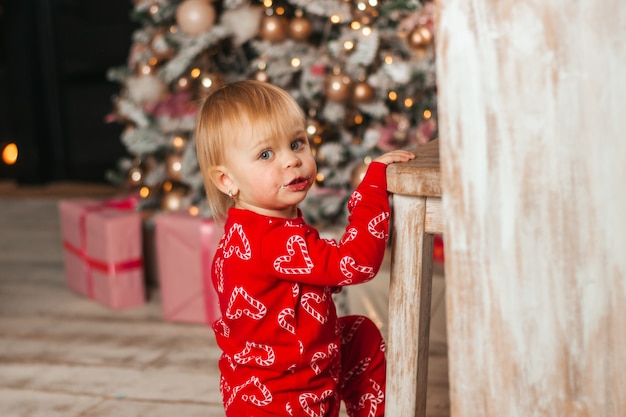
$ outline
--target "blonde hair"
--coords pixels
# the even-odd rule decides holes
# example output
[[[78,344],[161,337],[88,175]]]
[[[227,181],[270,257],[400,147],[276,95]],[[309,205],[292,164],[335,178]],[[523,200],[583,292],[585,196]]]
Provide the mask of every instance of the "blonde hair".
[[[223,219],[232,203],[232,198],[221,192],[213,181],[212,168],[224,164],[228,146],[236,140],[244,140],[251,135],[272,141],[291,135],[296,131],[305,129],[305,116],[301,108],[292,96],[281,88],[271,84],[254,80],[248,80],[222,85],[204,99],[197,117],[195,135],[197,156],[205,187],[207,200],[214,219]]]

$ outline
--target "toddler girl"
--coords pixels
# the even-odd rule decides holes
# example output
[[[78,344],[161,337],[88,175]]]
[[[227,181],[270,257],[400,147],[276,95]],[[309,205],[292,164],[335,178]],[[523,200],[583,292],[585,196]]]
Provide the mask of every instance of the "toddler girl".
[[[378,271],[385,252],[390,216],[385,172],[387,164],[413,159],[413,154],[403,150],[392,151],[374,159],[362,181],[348,201],[349,223],[340,241],[322,239],[314,228],[306,224],[298,207],[315,181],[316,165],[305,130],[305,116],[296,101],[285,91],[271,84],[257,81],[243,81],[222,86],[205,99],[198,116],[196,132],[197,153],[209,204],[216,220],[225,219],[224,231],[213,261],[212,282],[218,294],[222,317],[213,324],[216,340],[223,353],[219,362],[221,375],[220,388],[227,417],[278,416],[337,417],[342,399],[350,416],[384,416],[385,365],[384,342],[378,329],[371,320],[361,316],[337,317],[332,295],[343,286],[361,283],[372,279]]]

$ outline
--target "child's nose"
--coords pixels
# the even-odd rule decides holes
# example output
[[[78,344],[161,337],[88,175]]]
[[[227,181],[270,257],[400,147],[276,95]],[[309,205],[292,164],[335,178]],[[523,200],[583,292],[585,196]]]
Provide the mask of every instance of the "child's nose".
[[[302,162],[298,156],[298,155],[292,152],[291,152],[287,154],[286,162],[286,166],[289,167],[300,166]]]

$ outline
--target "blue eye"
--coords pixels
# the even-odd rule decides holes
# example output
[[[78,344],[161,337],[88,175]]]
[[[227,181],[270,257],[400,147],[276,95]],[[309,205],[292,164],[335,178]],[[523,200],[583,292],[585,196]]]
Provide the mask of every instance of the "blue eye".
[[[265,150],[259,154],[259,159],[263,160],[267,160],[271,158],[273,155],[273,151],[269,150]]]
[[[291,143],[291,149],[295,151],[296,150],[300,149],[305,146],[305,141],[302,139],[297,139]]]

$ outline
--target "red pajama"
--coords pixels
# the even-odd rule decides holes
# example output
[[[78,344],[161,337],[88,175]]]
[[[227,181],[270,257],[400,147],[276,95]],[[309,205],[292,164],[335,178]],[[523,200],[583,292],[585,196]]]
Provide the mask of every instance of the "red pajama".
[[[345,234],[339,242],[321,238],[314,228],[305,223],[301,215],[296,220],[263,216],[246,210],[231,208],[213,263],[212,281],[218,295],[222,317],[213,324],[217,342],[223,352],[219,362],[221,377],[220,387],[227,416],[247,417],[256,416],[285,416],[326,417],[337,416],[343,399],[350,416],[383,416],[384,410],[385,362],[383,341],[378,329],[370,320],[359,316],[337,317],[332,295],[343,286],[366,282],[374,277],[383,259],[389,229],[389,208],[384,164],[372,163],[365,177],[348,202],[349,216]]]

